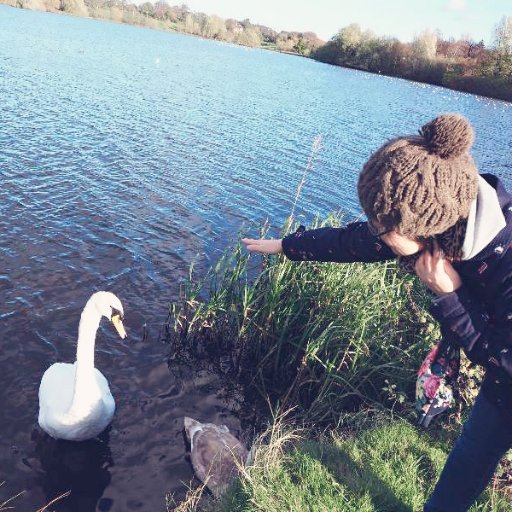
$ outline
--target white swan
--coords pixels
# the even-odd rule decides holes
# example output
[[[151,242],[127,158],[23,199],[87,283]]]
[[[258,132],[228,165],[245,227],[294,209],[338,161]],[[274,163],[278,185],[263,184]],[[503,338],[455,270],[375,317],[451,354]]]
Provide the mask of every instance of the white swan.
[[[220,496],[228,486],[230,481],[247,461],[248,452],[241,442],[231,434],[225,425],[218,426],[211,423],[201,423],[189,417],[184,417],[185,432],[191,445],[191,462],[197,477],[210,489],[215,496]]]
[[[46,370],[42,378],[39,389],[39,412],[38,421],[41,428],[53,438],[78,441],[94,438],[108,426],[114,414],[115,404],[106,379],[94,366],[94,357],[96,333],[102,316],[109,317],[122,339],[127,336],[122,323],[124,309],[119,299],[110,292],[100,291],[92,295],[82,312],[79,325],[76,360],[75,364],[55,363]]]

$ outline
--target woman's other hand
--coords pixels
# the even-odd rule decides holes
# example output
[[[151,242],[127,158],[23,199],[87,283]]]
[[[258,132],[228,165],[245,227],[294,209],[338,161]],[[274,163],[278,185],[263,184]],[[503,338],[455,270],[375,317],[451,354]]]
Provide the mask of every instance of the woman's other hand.
[[[282,253],[282,239],[257,239],[243,238],[241,241],[245,244],[246,248],[249,252],[255,252],[265,254],[277,254]]]
[[[445,258],[443,253],[436,242],[432,253],[427,250],[423,252],[417,261],[415,266],[416,274],[425,285],[432,291],[439,296],[445,295],[458,289],[462,284],[461,278],[448,259]]]

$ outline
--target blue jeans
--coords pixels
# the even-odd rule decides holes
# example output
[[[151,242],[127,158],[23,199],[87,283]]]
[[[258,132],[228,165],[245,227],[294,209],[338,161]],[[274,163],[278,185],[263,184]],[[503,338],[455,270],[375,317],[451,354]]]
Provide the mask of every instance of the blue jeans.
[[[457,440],[447,460],[439,480],[431,497],[424,507],[424,512],[466,512],[486,487],[493,475],[500,459],[512,445],[512,421],[506,419],[500,412],[484,395],[480,393],[460,436]]]

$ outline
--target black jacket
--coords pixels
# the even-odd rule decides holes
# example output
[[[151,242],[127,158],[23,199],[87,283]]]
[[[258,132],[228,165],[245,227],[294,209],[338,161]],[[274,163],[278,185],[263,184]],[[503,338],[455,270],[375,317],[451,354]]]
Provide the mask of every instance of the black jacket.
[[[440,324],[443,337],[464,349],[470,360],[488,368],[481,390],[512,419],[512,195],[506,191],[501,181],[493,175],[481,175],[496,191],[507,224],[482,251],[469,260],[453,262],[453,266],[461,276],[463,285],[456,291],[435,299],[432,304],[431,313]],[[306,260],[343,262],[375,262],[395,258],[395,254],[379,239],[371,235],[365,222],[355,222],[341,228],[323,228],[307,231],[302,228],[283,239],[283,251],[288,258],[296,261]]]

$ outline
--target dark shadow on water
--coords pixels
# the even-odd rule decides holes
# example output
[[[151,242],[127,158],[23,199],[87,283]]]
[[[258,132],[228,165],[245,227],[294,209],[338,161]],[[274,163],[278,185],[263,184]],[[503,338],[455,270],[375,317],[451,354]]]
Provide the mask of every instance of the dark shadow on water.
[[[41,477],[41,486],[45,493],[48,502],[70,490],[70,495],[64,498],[50,508],[56,512],[94,512],[98,510],[102,512],[107,512],[112,509],[113,501],[109,499],[100,499],[111,480],[111,475],[109,469],[114,464],[109,446],[109,429],[93,440],[78,442],[56,440],[38,430],[33,432],[36,454],[40,460],[43,473]]]

